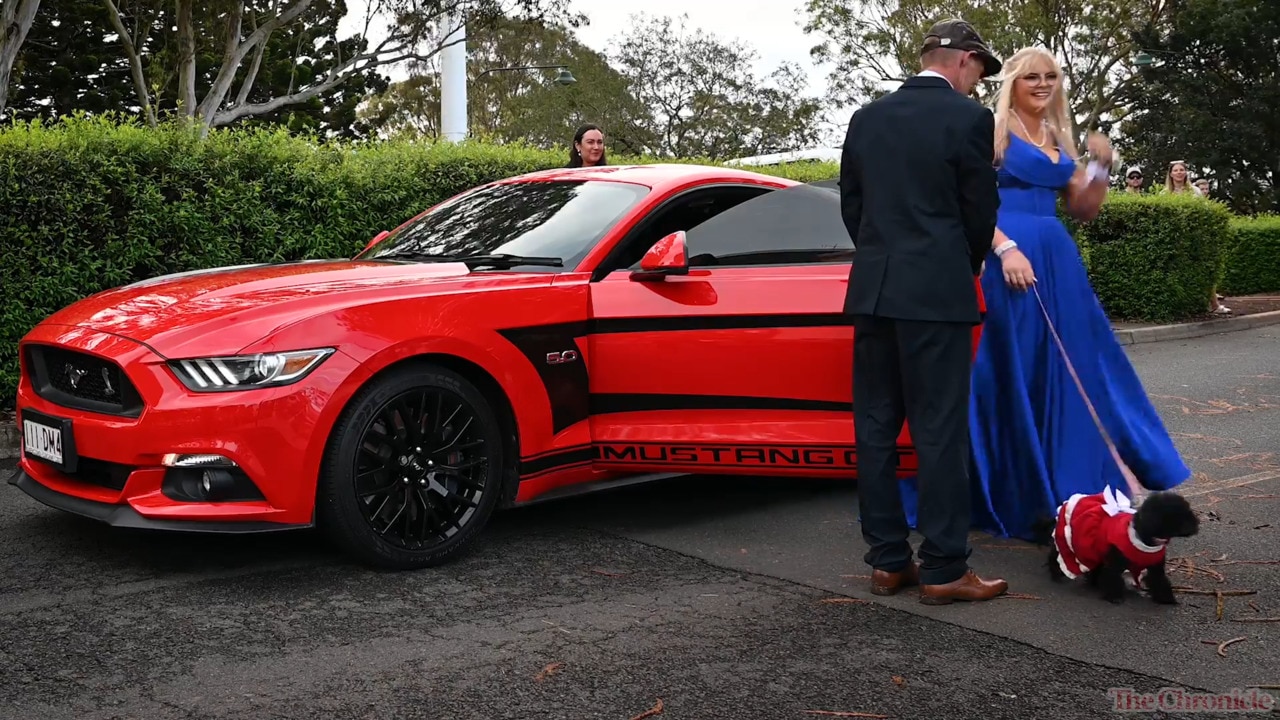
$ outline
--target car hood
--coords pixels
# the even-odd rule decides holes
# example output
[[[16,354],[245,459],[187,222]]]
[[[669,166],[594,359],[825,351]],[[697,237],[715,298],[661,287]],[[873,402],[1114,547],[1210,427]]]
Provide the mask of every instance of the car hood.
[[[406,263],[338,260],[215,268],[158,277],[92,295],[46,318],[46,324],[84,327],[144,343],[166,358],[211,353],[233,353],[280,328],[307,317],[369,301],[441,294],[472,286],[477,289],[511,280],[511,274],[473,274],[461,263]]]

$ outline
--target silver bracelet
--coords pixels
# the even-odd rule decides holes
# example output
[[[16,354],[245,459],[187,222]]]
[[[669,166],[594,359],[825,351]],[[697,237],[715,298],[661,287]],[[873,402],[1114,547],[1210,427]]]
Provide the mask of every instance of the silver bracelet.
[[[1011,250],[1017,247],[1017,243],[1011,240],[1007,240],[994,249],[994,252],[997,257],[1001,257],[1010,250]]]
[[[1089,162],[1086,168],[1087,177],[1090,181],[1110,183],[1110,173],[1109,168],[1105,167],[1095,160]]]

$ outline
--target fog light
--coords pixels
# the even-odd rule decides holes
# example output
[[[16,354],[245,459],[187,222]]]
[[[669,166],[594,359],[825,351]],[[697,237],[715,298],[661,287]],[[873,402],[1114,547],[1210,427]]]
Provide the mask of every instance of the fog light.
[[[226,496],[235,486],[235,480],[229,471],[216,469],[210,469],[203,472],[201,476],[201,489],[205,500],[214,501]]]

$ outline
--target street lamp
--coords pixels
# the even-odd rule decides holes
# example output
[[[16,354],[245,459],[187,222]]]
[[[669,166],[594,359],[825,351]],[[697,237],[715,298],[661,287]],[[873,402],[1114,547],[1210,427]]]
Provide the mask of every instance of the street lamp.
[[[559,69],[560,71],[555,82],[563,86],[567,86],[577,82],[576,79],[565,65],[532,65],[530,66],[520,66],[493,68],[487,69],[475,76],[477,80],[482,77],[490,73],[522,70],[541,69]]]
[[[1151,49],[1139,49],[1133,57],[1133,64],[1138,67],[1146,68],[1156,64],[1157,60],[1156,55],[1177,55],[1180,53],[1170,51]]]

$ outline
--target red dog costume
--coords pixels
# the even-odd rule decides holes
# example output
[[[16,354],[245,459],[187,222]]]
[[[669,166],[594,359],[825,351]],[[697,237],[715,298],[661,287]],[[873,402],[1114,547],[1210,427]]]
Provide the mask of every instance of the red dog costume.
[[[1164,561],[1167,546],[1162,543],[1155,546],[1147,545],[1140,540],[1132,526],[1132,519],[1136,513],[1123,493],[1115,492],[1108,486],[1103,493],[1088,495],[1076,494],[1063,503],[1058,512],[1054,538],[1058,554],[1058,564],[1066,576],[1073,579],[1100,566],[1111,548],[1119,550],[1129,562],[1134,580],[1139,580],[1141,572]]]

